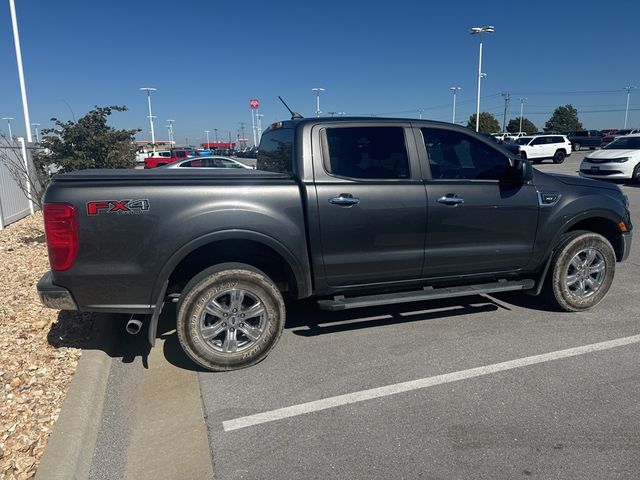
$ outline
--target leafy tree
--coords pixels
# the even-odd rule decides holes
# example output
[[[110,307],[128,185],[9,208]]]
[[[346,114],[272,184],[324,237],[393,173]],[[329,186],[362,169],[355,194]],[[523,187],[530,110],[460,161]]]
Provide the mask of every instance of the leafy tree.
[[[500,125],[498,121],[495,116],[488,112],[480,112],[479,132],[491,133],[500,132]],[[469,119],[467,126],[469,128],[475,129],[476,123],[476,114],[472,114]]]
[[[528,134],[532,134],[538,132],[537,128],[530,120],[523,116],[522,123],[522,131]],[[513,133],[518,133],[520,130],[520,116],[510,120],[506,128],[508,132]]]
[[[549,120],[545,123],[544,132],[560,132],[580,130],[583,128],[582,124],[579,120],[577,110],[570,104],[556,108]]]
[[[113,111],[122,112],[128,109],[124,106],[96,107],[76,122],[72,121],[63,122],[55,118],[50,119],[57,127],[42,130],[41,146],[46,150],[33,156],[38,171],[49,172],[53,171],[62,173],[84,169],[107,168],[132,168],[135,164],[136,147],[134,135],[140,130],[119,130],[107,125],[107,117],[111,115]]]

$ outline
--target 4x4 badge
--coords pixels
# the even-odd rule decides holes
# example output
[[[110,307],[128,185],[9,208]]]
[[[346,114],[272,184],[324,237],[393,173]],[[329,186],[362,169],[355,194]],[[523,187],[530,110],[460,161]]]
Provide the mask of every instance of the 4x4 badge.
[[[149,211],[149,199],[137,199],[133,200],[129,199],[127,200],[117,200],[95,201],[87,202],[87,216],[94,216],[103,213],[134,214],[145,213]]]

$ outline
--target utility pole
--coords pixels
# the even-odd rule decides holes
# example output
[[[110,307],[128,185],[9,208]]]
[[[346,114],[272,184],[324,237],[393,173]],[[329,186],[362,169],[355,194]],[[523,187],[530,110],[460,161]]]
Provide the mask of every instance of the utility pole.
[[[506,132],[506,122],[508,107],[510,99],[510,93],[508,92],[502,92],[501,95],[503,96],[505,103],[504,109],[503,120],[502,133]]]

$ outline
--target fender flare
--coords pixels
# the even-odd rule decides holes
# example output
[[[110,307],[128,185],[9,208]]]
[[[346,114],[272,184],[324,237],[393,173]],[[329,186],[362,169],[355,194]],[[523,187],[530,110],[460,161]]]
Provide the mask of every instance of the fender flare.
[[[312,292],[312,285],[309,264],[306,269],[289,249],[272,237],[255,231],[234,229],[213,232],[201,236],[187,243],[174,252],[164,265],[155,281],[150,304],[155,305],[154,310],[149,322],[148,331],[149,343],[154,347],[158,321],[162,310],[163,300],[171,273],[180,262],[188,255],[200,247],[217,241],[230,240],[251,240],[269,247],[281,256],[292,270],[297,285],[298,298],[304,298],[310,296]]]
[[[310,295],[312,290],[311,283],[310,270],[307,262],[304,266],[287,247],[272,237],[258,232],[247,230],[234,229],[213,232],[201,236],[187,243],[174,252],[164,265],[156,279],[150,304],[155,304],[154,300],[161,300],[160,295],[163,286],[176,266],[188,255],[200,247],[213,242],[227,240],[248,240],[263,244],[278,253],[287,263],[294,275],[299,297],[302,298]]]

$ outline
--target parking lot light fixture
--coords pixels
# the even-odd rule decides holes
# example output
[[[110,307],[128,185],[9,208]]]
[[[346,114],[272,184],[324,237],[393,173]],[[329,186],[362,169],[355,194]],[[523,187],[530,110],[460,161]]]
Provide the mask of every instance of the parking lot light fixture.
[[[23,112],[26,134],[28,143],[32,143],[31,125],[30,121],[27,97],[26,87],[23,68],[21,49],[15,4],[15,0],[9,0],[11,18],[12,22],[13,33],[17,64]]]
[[[627,86],[623,89],[627,91],[626,105],[625,112],[624,127],[622,128],[626,129],[627,127],[628,112],[629,106],[630,94],[631,90],[638,88],[635,86]]]
[[[480,101],[481,83],[482,78],[487,75],[482,73],[482,48],[483,50],[482,35],[484,33],[494,33],[494,27],[489,25],[490,26],[476,27],[472,27],[469,32],[472,35],[479,35],[479,58],[478,67],[477,90],[477,98],[476,121],[476,132],[480,131],[479,130]]]
[[[148,99],[148,108],[149,114],[148,116],[150,124],[150,128],[152,148],[154,154],[156,150],[155,143],[155,139],[154,126],[153,119],[155,118],[152,113],[150,93],[151,91],[155,91],[158,89],[151,87],[141,87],[140,90],[142,91],[146,91]]]
[[[450,87],[450,89],[453,93],[453,104],[452,123],[456,124],[455,123],[456,111],[456,100],[457,92],[461,90],[461,87],[453,86],[455,87]]]
[[[325,91],[325,89],[320,87],[314,87],[316,88],[312,88],[312,91],[316,92],[316,117],[319,117],[321,112],[320,107],[320,92]]]
[[[11,120],[15,120],[14,119],[13,117],[3,117],[2,120],[6,120],[8,125],[9,137],[10,140],[13,139],[11,125]]]
[[[168,128],[169,137],[170,147],[173,147],[174,143],[174,136],[173,123],[176,121],[172,119],[167,119],[166,121],[170,124],[166,127]]]
[[[210,131],[209,130],[205,130],[207,131],[204,131],[206,135],[207,144],[207,148],[209,148],[209,142],[210,144],[209,135]]]
[[[526,99],[527,101],[527,97],[521,97],[520,100],[520,115],[519,132],[517,133],[522,133],[523,112],[523,104]]]

